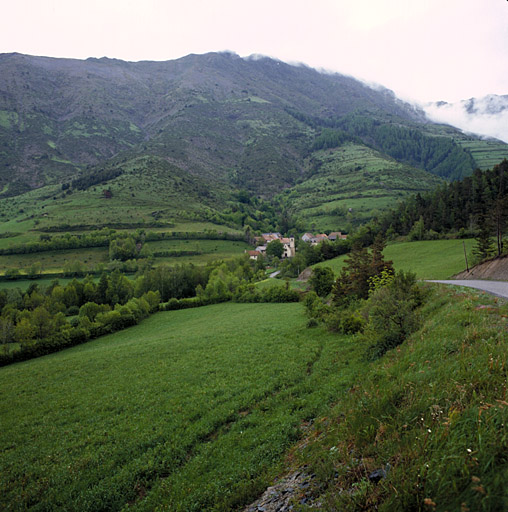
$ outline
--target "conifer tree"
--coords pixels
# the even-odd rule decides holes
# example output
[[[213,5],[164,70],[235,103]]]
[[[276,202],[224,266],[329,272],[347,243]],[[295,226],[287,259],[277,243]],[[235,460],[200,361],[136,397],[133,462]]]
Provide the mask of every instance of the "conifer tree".
[[[473,249],[473,253],[477,260],[480,262],[491,257],[494,252],[494,246],[491,237],[491,226],[486,218],[483,214],[478,220],[479,232],[475,239],[476,240],[476,244]]]

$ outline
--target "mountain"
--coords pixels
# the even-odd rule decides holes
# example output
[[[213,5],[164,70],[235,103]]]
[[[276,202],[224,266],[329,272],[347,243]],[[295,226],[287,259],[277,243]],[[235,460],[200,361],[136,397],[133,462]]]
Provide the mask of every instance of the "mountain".
[[[431,121],[422,110],[402,101],[386,88],[372,88],[354,78],[291,65],[267,57],[243,58],[231,53],[208,53],[165,62],[126,62],[114,59],[60,59],[13,54],[0,54],[0,198],[18,197],[38,188],[41,192],[0,207],[2,218],[10,218],[19,210],[20,222],[26,218],[26,207],[38,196],[47,209],[41,224],[50,228],[72,222],[70,203],[75,204],[80,226],[87,219],[95,225],[114,224],[114,219],[99,220],[93,208],[104,189],[110,189],[123,212],[122,223],[131,218],[143,223],[157,215],[169,223],[175,220],[211,221],[260,226],[266,225],[264,212],[252,200],[275,199],[275,207],[321,229],[336,229],[337,222],[358,224],[372,217],[374,212],[409,194],[434,188],[440,179],[453,180],[471,174],[474,169],[508,157],[508,145],[483,139]],[[250,203],[237,204],[244,191],[251,195]],[[155,210],[153,202],[156,194],[160,194]],[[100,215],[114,217],[113,210]],[[33,211],[29,219],[40,215]]]
[[[479,134],[489,137],[493,137],[508,143],[508,95],[496,95],[492,94],[479,98],[472,98],[454,103],[449,103],[442,101],[428,104],[423,107],[428,116],[435,121],[447,123],[460,128],[467,132]]]
[[[277,186],[290,185],[292,175],[302,173],[301,158],[313,136],[286,109],[320,117],[341,116],[358,109],[401,117],[407,120],[422,120],[424,115],[396,99],[389,90],[376,91],[349,77],[321,74],[309,68],[292,66],[266,58],[246,60],[231,54],[214,53],[200,56],[192,55],[174,61],[133,63],[110,59],[89,59],[85,61],[6,54],[0,56],[0,146],[1,184],[5,186],[15,177],[12,192],[40,186],[54,179],[61,180],[87,166],[100,164],[122,151],[147,152],[160,155],[194,174],[251,184],[259,181]]]

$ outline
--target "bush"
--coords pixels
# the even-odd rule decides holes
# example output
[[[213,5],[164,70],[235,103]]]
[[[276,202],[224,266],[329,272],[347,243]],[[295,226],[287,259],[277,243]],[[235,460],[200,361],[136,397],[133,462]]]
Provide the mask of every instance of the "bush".
[[[353,311],[345,309],[336,311],[326,317],[325,322],[327,327],[330,331],[348,335],[355,334],[364,330],[366,323],[365,318],[357,311]]]
[[[389,350],[401,344],[410,334],[416,330],[419,324],[419,320],[416,310],[422,303],[424,295],[416,283],[416,275],[409,272],[398,271],[395,275],[394,279],[385,286],[377,288],[371,295],[364,310],[368,317],[368,321],[365,331],[365,338],[371,342],[368,355],[372,358],[380,357]]]
[[[317,267],[313,269],[312,274],[309,280],[310,284],[316,293],[321,297],[326,297],[331,291],[335,280],[335,276],[333,270],[329,267]]]

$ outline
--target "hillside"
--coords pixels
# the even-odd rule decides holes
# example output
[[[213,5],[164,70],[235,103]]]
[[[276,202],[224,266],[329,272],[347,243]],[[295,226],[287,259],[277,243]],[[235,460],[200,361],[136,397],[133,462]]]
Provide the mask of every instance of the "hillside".
[[[462,137],[459,131],[430,124],[423,112],[399,100],[387,89],[373,89],[352,78],[336,74],[325,74],[303,66],[292,66],[269,58],[245,59],[226,53],[201,54],[165,62],[127,62],[111,59],[88,59],[84,61],[9,54],[0,55],[0,189],[4,195],[12,195],[47,184],[65,182],[103,167],[113,157],[158,156],[195,177],[250,190],[255,193],[270,196],[307,178],[310,170],[304,158],[314,151],[316,141],[326,127],[338,128],[395,159],[445,177],[458,177],[473,171],[475,160],[468,148],[454,141]],[[437,150],[440,146],[438,161],[429,161],[424,152]],[[405,151],[392,144],[393,136],[405,141]]]
[[[308,330],[302,304],[220,304],[194,309],[157,313],[137,326],[58,353],[0,369],[2,428],[0,432],[0,506],[8,510],[117,510],[234,511],[256,500],[280,472],[297,471],[309,479],[305,485],[288,491],[301,510],[426,510],[428,501],[439,504],[437,510],[504,510],[506,506],[506,423],[508,410],[505,393],[506,305],[471,291],[441,290],[434,286],[422,311],[422,326],[412,337],[377,361],[365,360],[366,343],[361,338],[334,334],[317,327]],[[369,475],[384,468],[379,481]]]

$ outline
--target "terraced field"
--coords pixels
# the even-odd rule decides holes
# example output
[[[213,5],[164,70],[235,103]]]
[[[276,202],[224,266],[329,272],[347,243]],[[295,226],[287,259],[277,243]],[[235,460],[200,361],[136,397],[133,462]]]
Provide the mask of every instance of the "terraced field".
[[[478,167],[483,170],[491,169],[496,165],[500,163],[503,159],[508,158],[508,145],[502,142],[494,140],[481,141],[468,139],[457,141],[461,146],[468,149],[472,154]]]
[[[308,179],[281,195],[281,199],[295,212],[306,226],[314,225],[317,231],[345,229],[346,224],[356,225],[372,218],[376,212],[411,194],[428,190],[438,185],[442,181],[431,174],[397,162],[372,149],[348,142],[339,148],[315,153],[310,165],[315,167],[315,171]]]

